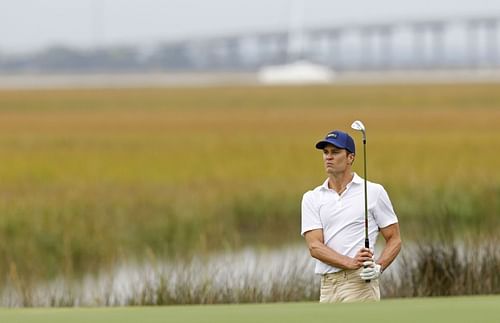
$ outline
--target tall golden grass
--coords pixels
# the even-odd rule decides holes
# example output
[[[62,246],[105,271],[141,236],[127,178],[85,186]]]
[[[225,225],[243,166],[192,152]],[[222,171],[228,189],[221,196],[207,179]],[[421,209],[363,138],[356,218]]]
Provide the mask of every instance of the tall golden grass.
[[[387,187],[400,221],[405,239],[430,239],[433,235],[464,234],[492,235],[497,231],[500,206],[500,153],[500,92],[497,85],[386,86],[278,87],[273,88],[253,87],[174,89],[0,91],[0,260],[0,276],[10,280],[20,277],[27,281],[63,275],[71,276],[98,269],[128,257],[141,258],[145,251],[162,256],[184,256],[196,251],[231,250],[254,244],[270,246],[299,241],[300,200],[303,192],[320,184],[325,178],[319,153],[313,144],[332,128],[350,131],[349,126],[354,119],[361,119],[367,126],[368,178]],[[362,161],[359,157],[354,168],[362,175]],[[353,133],[359,146],[359,135]]]

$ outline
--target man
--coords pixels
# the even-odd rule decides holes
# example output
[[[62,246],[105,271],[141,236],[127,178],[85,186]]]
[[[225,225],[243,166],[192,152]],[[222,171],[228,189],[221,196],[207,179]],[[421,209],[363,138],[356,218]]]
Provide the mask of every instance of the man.
[[[381,185],[367,182],[369,237],[372,246],[374,246],[379,230],[386,242],[379,258],[374,260],[374,251],[364,247],[365,229],[364,186],[363,179],[351,170],[355,157],[355,142],[347,133],[335,130],[327,134],[326,138],[316,144],[316,148],[322,150],[325,169],[328,177],[322,185],[304,194],[302,202],[302,223],[301,234],[305,237],[311,256],[316,259],[315,273],[321,275],[320,303],[337,302],[372,301],[380,300],[379,283],[378,279],[382,273],[392,262],[399,253],[401,246],[398,220],[385,189]]]

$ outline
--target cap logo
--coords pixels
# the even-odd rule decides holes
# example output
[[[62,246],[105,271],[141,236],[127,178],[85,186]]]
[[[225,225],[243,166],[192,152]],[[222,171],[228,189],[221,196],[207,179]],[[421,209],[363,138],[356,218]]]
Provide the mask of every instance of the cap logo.
[[[327,137],[328,138],[332,138],[332,136],[335,140],[337,137],[337,133],[330,133],[332,134],[328,134]]]

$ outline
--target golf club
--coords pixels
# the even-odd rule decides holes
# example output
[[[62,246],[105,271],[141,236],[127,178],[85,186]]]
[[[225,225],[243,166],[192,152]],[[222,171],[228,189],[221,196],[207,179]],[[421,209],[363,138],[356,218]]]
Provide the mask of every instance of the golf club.
[[[368,217],[367,194],[367,188],[366,159],[366,129],[364,125],[361,121],[357,120],[352,123],[351,128],[355,130],[360,131],[362,132],[363,144],[364,166],[364,192],[365,214],[365,248],[369,248],[370,242],[369,244],[368,227]],[[366,280],[366,282],[370,282],[370,280]]]

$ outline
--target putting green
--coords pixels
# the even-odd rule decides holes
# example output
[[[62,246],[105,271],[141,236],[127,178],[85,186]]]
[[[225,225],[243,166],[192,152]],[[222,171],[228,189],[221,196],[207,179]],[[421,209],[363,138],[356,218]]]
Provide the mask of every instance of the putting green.
[[[288,323],[301,322],[388,322],[500,322],[500,296],[481,296],[474,297],[422,298],[385,300],[379,303],[359,304],[341,304],[293,303],[228,305],[202,305],[180,306],[148,307],[96,308],[66,308],[0,309],[0,322],[46,323],[73,322],[71,323],[86,322],[126,323],[131,322],[173,322],[192,323],[215,322],[219,323],[230,322],[284,322]]]

